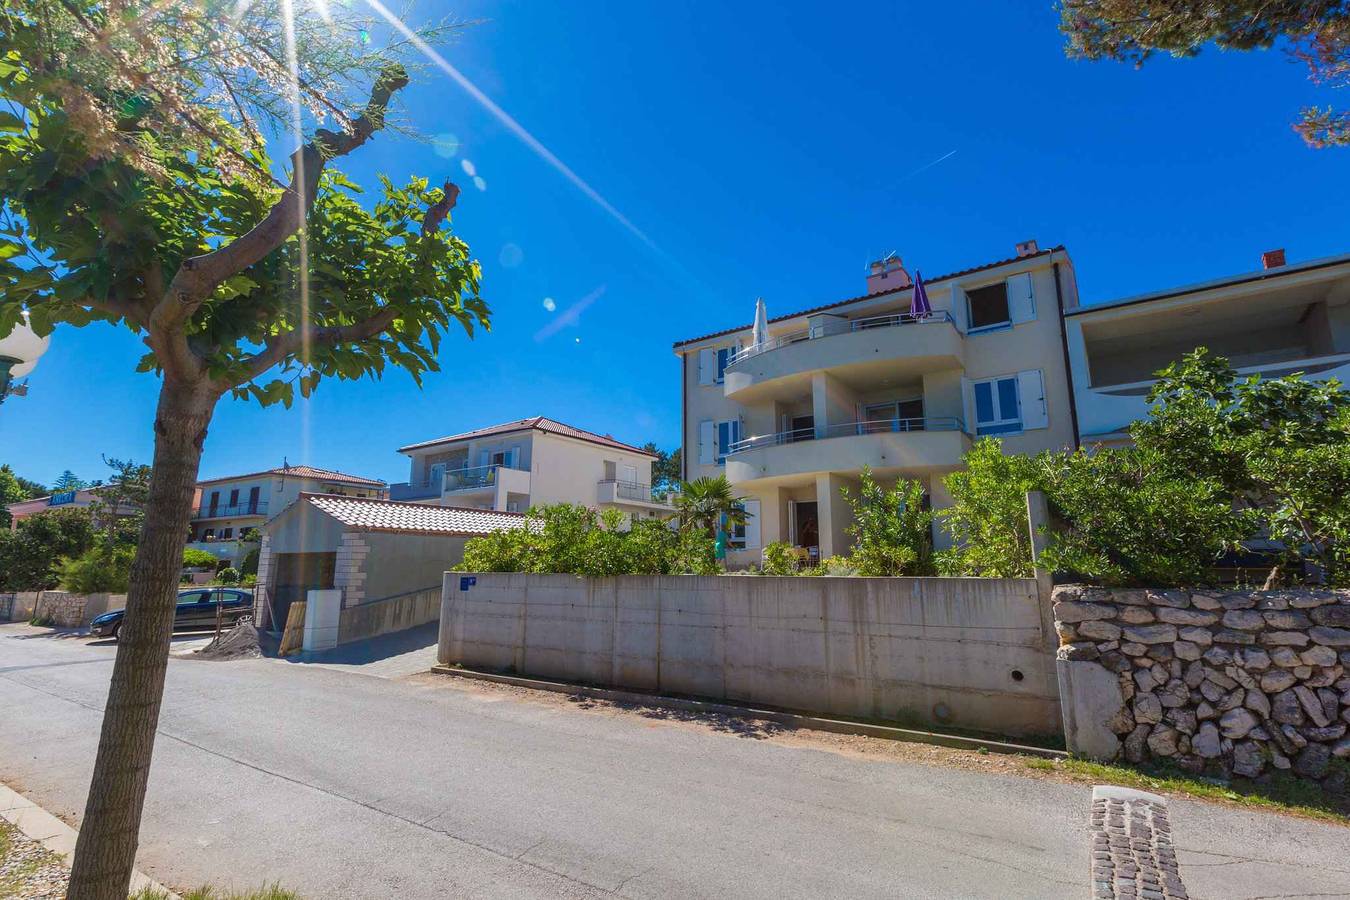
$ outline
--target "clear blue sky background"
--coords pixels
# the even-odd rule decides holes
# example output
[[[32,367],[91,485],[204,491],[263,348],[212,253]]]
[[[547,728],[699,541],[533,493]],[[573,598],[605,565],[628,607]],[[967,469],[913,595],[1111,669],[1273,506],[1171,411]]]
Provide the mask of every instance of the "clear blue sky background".
[[[431,69],[404,96],[404,113],[438,145],[383,135],[348,161],[355,180],[453,177],[466,187],[453,221],[481,261],[495,329],[471,341],[452,335],[423,391],[398,372],[379,382],[325,382],[311,402],[286,410],[222,400],[206,445],[203,478],[256,470],[288,459],[396,481],[408,477],[397,445],[539,413],[634,442],[678,443],[681,392],[671,342],[749,321],[758,294],[773,315],[862,293],[866,260],[890,249],[932,276],[1007,256],[1022,238],[1070,248],[1084,301],[1093,302],[1256,268],[1261,250],[1286,246],[1291,262],[1350,250],[1350,219],[1345,214],[1350,151],[1312,151],[1288,128],[1300,104],[1321,100],[1299,67],[1277,52],[1157,60],[1143,68],[1067,61],[1051,4],[813,3],[786,2],[574,3],[563,0],[473,0],[417,7],[414,15],[483,18],[444,51],[454,64],[649,237],[646,245],[560,175],[446,77]],[[150,461],[157,380],[132,371],[143,348],[129,331],[61,328],[31,382],[31,395],[0,406],[0,459],[30,478],[48,482],[68,467],[84,478],[104,477],[100,453]],[[487,184],[480,192],[461,169],[467,158]],[[575,323],[557,327],[559,317],[580,303]]]

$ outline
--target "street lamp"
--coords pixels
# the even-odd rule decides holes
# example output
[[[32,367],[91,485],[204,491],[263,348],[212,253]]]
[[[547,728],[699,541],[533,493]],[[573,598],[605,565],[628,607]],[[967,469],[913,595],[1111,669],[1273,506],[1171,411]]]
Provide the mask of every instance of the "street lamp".
[[[21,313],[22,319],[8,335],[0,339],[0,404],[9,395],[26,395],[26,385],[11,386],[12,379],[25,377],[33,371],[40,356],[47,351],[51,336],[39,337],[31,328],[29,312],[25,310]]]

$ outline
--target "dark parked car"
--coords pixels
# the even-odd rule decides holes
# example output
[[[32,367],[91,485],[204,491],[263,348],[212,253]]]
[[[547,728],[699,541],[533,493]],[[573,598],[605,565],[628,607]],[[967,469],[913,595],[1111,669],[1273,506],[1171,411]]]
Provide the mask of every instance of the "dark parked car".
[[[173,627],[175,631],[201,631],[212,630],[216,627],[218,608],[221,621],[225,627],[232,627],[243,615],[251,615],[253,606],[253,595],[245,590],[230,588],[209,587],[188,589],[179,592]],[[98,616],[91,621],[91,631],[95,636],[116,638],[122,626],[125,610],[116,610]]]

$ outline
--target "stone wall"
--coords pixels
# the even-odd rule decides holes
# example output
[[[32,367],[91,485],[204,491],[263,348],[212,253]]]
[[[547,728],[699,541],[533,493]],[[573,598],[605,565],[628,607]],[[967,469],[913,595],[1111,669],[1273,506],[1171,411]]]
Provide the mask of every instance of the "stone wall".
[[[1150,758],[1170,760],[1191,771],[1254,777],[1276,770],[1291,770],[1304,778],[1346,780],[1346,767],[1332,764],[1333,759],[1350,757],[1350,610],[1350,591],[1235,591],[1129,590],[1065,586],[1055,588],[1053,609],[1060,642],[1058,663],[1069,750],[1101,758],[1120,756],[1134,763]]]

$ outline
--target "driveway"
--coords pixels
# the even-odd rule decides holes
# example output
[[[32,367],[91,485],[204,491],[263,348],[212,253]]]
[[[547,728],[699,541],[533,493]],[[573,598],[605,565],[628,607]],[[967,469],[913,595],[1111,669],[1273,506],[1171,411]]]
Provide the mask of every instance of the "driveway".
[[[510,694],[463,688],[448,680],[363,678],[337,669],[264,659],[224,663],[174,659],[171,663],[142,836],[139,864],[151,877],[180,887],[205,882],[240,887],[276,880],[310,898],[571,897],[1082,897],[1087,896],[1089,787],[851,755],[772,740],[754,726],[722,731],[630,715],[595,715],[566,704],[530,702]],[[113,648],[17,635],[0,626],[0,776],[55,813],[76,819],[83,808]],[[1340,826],[1173,800],[1171,822],[1191,897],[1350,896],[1350,866],[1344,854],[1350,831]]]

